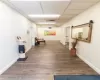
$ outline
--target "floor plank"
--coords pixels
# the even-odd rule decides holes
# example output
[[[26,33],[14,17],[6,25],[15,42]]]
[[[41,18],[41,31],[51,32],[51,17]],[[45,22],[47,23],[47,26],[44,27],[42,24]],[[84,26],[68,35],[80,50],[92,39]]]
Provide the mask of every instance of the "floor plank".
[[[34,47],[27,53],[28,57],[28,59],[26,61],[22,62],[17,62],[12,66],[3,74],[0,76],[0,80],[53,80],[53,75],[84,75],[82,74],[87,75],[97,75],[97,73],[81,60],[77,57],[71,57],[69,54],[69,50],[64,47],[59,41],[47,41],[47,42],[44,46],[44,44],[39,45],[41,46]]]

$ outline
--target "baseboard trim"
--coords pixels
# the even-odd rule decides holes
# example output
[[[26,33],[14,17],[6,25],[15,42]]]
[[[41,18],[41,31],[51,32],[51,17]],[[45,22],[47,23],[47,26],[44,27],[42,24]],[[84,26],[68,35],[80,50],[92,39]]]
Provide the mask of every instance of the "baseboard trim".
[[[61,44],[65,46],[65,44],[60,41]]]
[[[96,67],[91,63],[81,56],[82,55],[77,54],[77,56],[81,59],[87,64],[94,70],[99,74],[100,74],[100,69]]]
[[[0,76],[2,74],[10,67],[17,61],[18,57],[16,58],[7,65],[1,70],[0,71]]]
[[[28,48],[26,51],[26,54],[30,49],[32,48]]]
[[[11,62],[7,65],[1,70],[0,71],[0,76],[2,74],[10,67],[16,62],[17,62],[17,61],[19,57],[16,58]],[[26,53],[32,48],[31,46],[30,48],[26,50]]]
[[[26,50],[25,54],[27,54],[27,53],[32,47],[32,46]]]

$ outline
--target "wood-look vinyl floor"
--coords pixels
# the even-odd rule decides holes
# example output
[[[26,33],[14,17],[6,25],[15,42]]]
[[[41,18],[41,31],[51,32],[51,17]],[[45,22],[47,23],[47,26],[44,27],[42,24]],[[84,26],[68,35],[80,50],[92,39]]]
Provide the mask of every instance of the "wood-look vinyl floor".
[[[44,46],[44,44],[39,45],[41,46],[34,47],[27,53],[28,57],[28,59],[26,61],[22,62],[17,62],[13,65],[4,73],[0,76],[0,80],[53,80],[53,75],[97,75],[97,73],[81,60],[77,57],[71,57],[69,54],[69,50],[64,47],[60,42],[56,41],[47,41],[47,42]]]

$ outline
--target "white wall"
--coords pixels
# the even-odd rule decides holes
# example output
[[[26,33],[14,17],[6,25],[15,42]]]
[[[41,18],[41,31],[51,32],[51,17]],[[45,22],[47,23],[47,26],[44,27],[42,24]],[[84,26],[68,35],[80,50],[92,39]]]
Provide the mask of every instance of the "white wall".
[[[32,25],[31,22],[21,15],[4,4],[5,3],[0,2],[0,74],[2,73],[9,67],[17,60],[19,56],[18,55],[18,45],[16,41],[16,36],[20,36],[27,42],[25,46],[26,46],[26,51],[28,51],[31,47],[32,44],[31,37],[33,34],[31,34],[31,31],[28,35],[27,32],[28,29],[30,31],[31,29],[29,28],[33,26]]]
[[[87,43],[79,41],[77,47],[77,51],[78,57],[79,55],[81,59],[82,59],[87,63],[98,72],[100,73],[100,61],[99,63],[100,59],[100,3],[97,4],[84,12],[81,14],[77,16],[62,26],[62,28],[67,27],[65,26],[70,26],[74,25],[72,26],[78,25],[89,22],[91,20],[93,20],[94,21],[92,35],[92,39],[91,43]],[[65,40],[63,39],[60,41],[62,42]],[[72,40],[71,41],[71,36],[70,39],[70,44]],[[70,46],[71,48],[71,43]],[[63,33],[62,35],[64,35]]]
[[[47,27],[41,27],[43,28],[38,27],[38,37],[40,38],[44,38],[46,40],[60,40],[61,36],[61,28],[57,28],[53,27],[50,29]],[[44,31],[47,30],[51,30],[56,31],[56,35],[54,36],[44,36]]]
[[[38,35],[36,23],[35,25],[33,22],[31,31],[32,33],[32,44],[34,47],[35,43],[35,37],[39,36]]]

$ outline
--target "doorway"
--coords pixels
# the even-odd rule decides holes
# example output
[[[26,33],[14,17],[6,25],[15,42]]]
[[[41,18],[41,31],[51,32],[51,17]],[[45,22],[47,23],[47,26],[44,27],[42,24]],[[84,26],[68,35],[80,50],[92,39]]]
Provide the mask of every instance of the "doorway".
[[[69,44],[70,32],[70,27],[66,27],[65,30],[65,47],[69,49]]]

